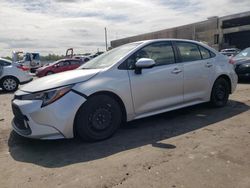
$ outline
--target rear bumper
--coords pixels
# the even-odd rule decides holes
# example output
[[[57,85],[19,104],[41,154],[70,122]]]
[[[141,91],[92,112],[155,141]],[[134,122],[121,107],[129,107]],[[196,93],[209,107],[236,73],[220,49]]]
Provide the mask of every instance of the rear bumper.
[[[238,77],[236,73],[233,71],[234,72],[230,74],[231,80],[231,93],[233,93],[236,89],[238,81]]]

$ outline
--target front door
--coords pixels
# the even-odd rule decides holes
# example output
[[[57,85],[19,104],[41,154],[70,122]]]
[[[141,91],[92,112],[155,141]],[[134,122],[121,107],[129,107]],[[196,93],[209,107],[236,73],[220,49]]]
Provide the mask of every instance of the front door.
[[[183,69],[182,64],[175,63],[175,57],[173,48],[171,42],[165,41],[167,42],[157,42],[146,46],[141,49],[131,56],[127,61],[129,68],[129,74],[131,85],[131,89],[135,112],[137,116],[157,111],[166,109],[168,107],[173,107],[183,102]],[[135,74],[134,67],[135,62],[141,58],[149,58],[153,59],[156,63],[155,67],[148,69],[143,69],[141,74]]]

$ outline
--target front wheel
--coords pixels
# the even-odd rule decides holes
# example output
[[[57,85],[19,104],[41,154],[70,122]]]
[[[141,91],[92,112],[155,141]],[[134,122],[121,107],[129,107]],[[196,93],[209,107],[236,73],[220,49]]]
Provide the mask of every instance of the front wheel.
[[[118,128],[120,126],[122,117],[121,109],[117,101],[111,97],[106,95],[98,95],[89,98],[82,106],[78,111],[76,116],[75,123],[75,128],[76,132],[82,139],[90,141],[97,141],[101,140],[106,139],[112,136]]]
[[[218,78],[215,82],[213,86],[213,87],[211,95],[210,102],[214,107],[222,107],[226,105],[229,97],[230,89],[229,83],[226,79],[222,78]]]
[[[1,88],[5,91],[9,92],[13,92],[17,90],[19,85],[19,84],[18,80],[14,77],[7,77],[3,78],[0,84]]]

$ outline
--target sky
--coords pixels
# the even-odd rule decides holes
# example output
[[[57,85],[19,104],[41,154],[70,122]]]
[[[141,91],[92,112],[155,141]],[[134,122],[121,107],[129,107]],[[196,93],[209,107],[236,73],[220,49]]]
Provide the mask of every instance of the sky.
[[[70,0],[0,0],[0,56],[11,56],[11,52],[20,50],[26,52],[38,52],[45,56],[50,53],[59,54],[65,54],[67,48],[74,48],[75,53],[93,53],[98,50],[102,51],[105,50],[104,28],[106,27],[108,32],[108,44],[112,40],[150,32],[204,20],[212,16],[223,16],[246,11],[249,11],[250,4],[250,0],[243,0],[239,1],[231,0],[211,0],[207,1],[195,0]]]

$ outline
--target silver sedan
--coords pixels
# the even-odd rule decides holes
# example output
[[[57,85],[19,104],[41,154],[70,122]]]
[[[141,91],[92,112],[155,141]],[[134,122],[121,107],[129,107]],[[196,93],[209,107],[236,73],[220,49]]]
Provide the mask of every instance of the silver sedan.
[[[215,50],[204,44],[196,41],[172,39],[160,39],[154,40],[142,41],[128,44],[118,47],[99,56],[82,65],[79,69],[45,77],[36,80],[28,84],[16,92],[12,104],[14,116],[13,123],[14,130],[19,134],[26,137],[44,139],[48,139],[71,138],[77,135],[86,140],[90,140],[95,141],[105,139],[113,135],[123,121],[129,121],[205,102],[209,102],[216,107],[221,107],[227,104],[229,94],[234,92],[237,82],[237,76],[234,70],[234,67],[226,56],[222,55]]]

